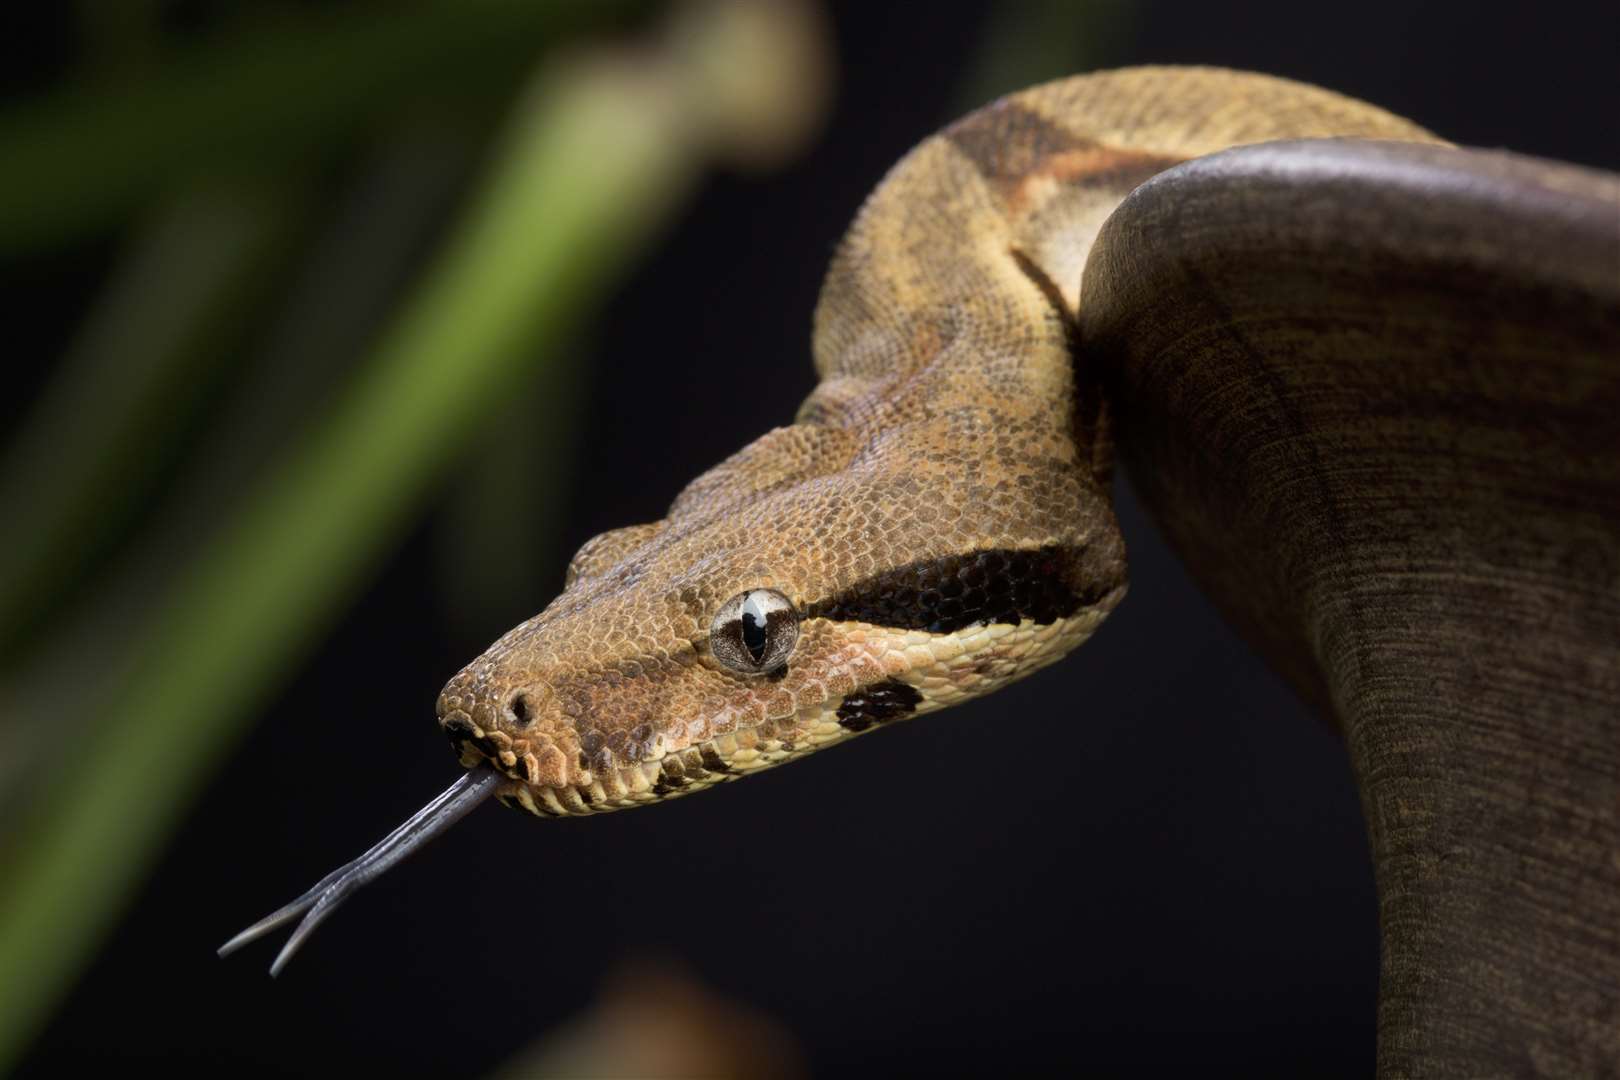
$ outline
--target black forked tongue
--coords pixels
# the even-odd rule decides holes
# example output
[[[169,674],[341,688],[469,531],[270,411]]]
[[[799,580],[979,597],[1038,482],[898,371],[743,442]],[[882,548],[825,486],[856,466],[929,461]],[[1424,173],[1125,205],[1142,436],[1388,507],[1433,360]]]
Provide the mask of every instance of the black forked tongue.
[[[308,937],[348,896],[411,854],[466,815],[492,794],[503,778],[491,768],[480,767],[469,772],[360,857],[337,869],[295,900],[236,935],[217,950],[221,958],[303,914],[302,919],[271,966],[270,975],[276,976]]]

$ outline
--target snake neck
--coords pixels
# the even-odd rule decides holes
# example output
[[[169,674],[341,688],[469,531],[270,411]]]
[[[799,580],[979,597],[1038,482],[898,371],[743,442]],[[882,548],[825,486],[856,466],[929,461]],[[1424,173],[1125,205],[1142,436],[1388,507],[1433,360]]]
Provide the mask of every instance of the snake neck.
[[[833,260],[815,317],[814,355],[821,380],[793,425],[766,433],[687,485],[662,521],[608,533],[576,555],[564,593],[452,679],[439,700],[440,721],[467,763],[484,759],[550,812],[588,812],[690,789],[725,766],[737,772],[866,730],[872,700],[911,716],[989,692],[1058,658],[1084,640],[1124,595],[1126,558],[1110,501],[1108,416],[1076,332],[1081,275],[1099,227],[1131,189],[1169,165],[1241,142],[1320,134],[1422,138],[1422,131],[1382,111],[1321,90],[1266,77],[1200,69],[1137,69],[1064,80],[998,101],[918,145],[870,196]],[[741,645],[716,650],[725,611],[759,592],[798,616],[798,636],[769,673],[737,666]]]
[[[815,315],[814,356],[822,382],[801,408],[799,420],[860,430],[906,429],[923,441],[954,434],[966,445],[988,446],[981,433],[1011,426],[1022,434],[1028,462],[1076,470],[1105,491],[1111,456],[1106,413],[1075,334],[1083,269],[1102,223],[1133,189],[1166,167],[1233,146],[1276,139],[1343,136],[1438,141],[1418,126],[1373,106],[1287,79],[1216,69],[1142,67],[1065,79],[1013,94],[976,111],[922,143],[896,165],[865,203],[831,263]]]

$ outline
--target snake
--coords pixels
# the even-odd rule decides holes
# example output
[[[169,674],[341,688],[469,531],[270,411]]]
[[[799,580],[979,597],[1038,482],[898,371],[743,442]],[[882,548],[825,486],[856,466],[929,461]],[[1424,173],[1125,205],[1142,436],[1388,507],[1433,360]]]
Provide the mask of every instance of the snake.
[[[454,785],[373,848],[220,948],[222,955],[302,916],[271,970],[275,974],[341,901],[490,797],[541,818],[589,815],[688,795],[991,692],[1058,660],[1090,637],[1127,593],[1127,557],[1111,500],[1114,410],[1090,368],[1078,327],[1086,260],[1106,220],[1133,192],[1167,169],[1232,148],[1287,139],[1369,139],[1442,144],[1422,127],[1373,105],[1293,80],[1209,67],[1145,66],[1073,76],[1008,95],[947,126],[912,149],[869,195],[833,256],[814,312],[812,347],[818,383],[790,423],[767,431],[682,489],[662,520],[612,530],[587,541],[568,564],[563,590],[542,612],[508,631],[449,681],[437,701],[437,719],[466,772]],[[1059,770],[1035,761],[1029,782],[1060,783]],[[916,776],[919,794],[948,780]]]

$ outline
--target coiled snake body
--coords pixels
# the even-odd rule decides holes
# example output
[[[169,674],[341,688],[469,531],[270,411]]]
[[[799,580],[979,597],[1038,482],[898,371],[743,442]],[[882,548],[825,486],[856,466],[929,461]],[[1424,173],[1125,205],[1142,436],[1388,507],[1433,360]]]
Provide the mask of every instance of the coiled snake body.
[[[1125,557],[1106,489],[1112,456],[1104,400],[1077,375],[1072,344],[1082,267],[1100,224],[1132,189],[1167,166],[1236,144],[1305,135],[1429,139],[1404,119],[1325,91],[1268,77],[1213,70],[1144,68],[1074,78],[1009,96],[929,138],[901,161],[867,201],[832,263],[814,320],[814,356],[821,381],[791,426],[772,430],[687,486],[662,521],[609,532],[589,542],[572,561],[565,591],[546,611],[507,634],[451,681],[437,703],[440,720],[470,767],[486,761],[506,777],[495,796],[543,816],[588,813],[656,800],[789,759],[891,721],[983,694],[1059,658],[1089,635],[1125,593]],[[763,619],[752,656],[746,640],[753,619]]]
[[[1376,107],[1284,79],[1210,68],[1134,68],[1065,79],[999,100],[922,142],[874,190],[832,261],[815,315],[816,388],[793,423],[768,432],[686,486],[663,520],[600,534],[574,556],[561,597],[493,645],[445,686],[436,711],[469,774],[376,848],[229,943],[227,950],[308,912],[276,966],[345,895],[489,795],[541,816],[599,813],[685,794],[1006,685],[1081,644],[1124,596],[1127,564],[1108,493],[1116,403],[1092,370],[1093,343],[1132,328],[1082,329],[1082,276],[1105,219],[1155,174],[1228,148],[1284,139],[1344,138],[1441,144],[1427,132]],[[1174,218],[1155,234],[1152,214],[1108,254],[1112,282],[1129,282],[1165,248],[1219,244],[1221,236]],[[1297,597],[1265,593],[1265,572],[1239,567],[1238,578],[1260,582],[1232,614],[1263,647],[1282,638],[1276,622]],[[1322,679],[1293,668],[1287,649],[1266,650],[1309,696],[1337,695]],[[1033,782],[1063,783],[1060,763],[1032,763]],[[1165,524],[1185,536],[1211,519],[1190,512]],[[1615,618],[1610,601],[1591,601],[1584,626]],[[1201,406],[1170,375],[1162,379],[1195,419]],[[1319,231],[1307,206],[1296,231],[1308,245]],[[1330,654],[1341,642],[1323,630],[1318,644]],[[1593,551],[1615,551],[1611,528]],[[1190,322],[1176,341],[1205,332]],[[1556,180],[1561,192],[1592,185]],[[1153,471],[1136,477],[1153,494]]]
[[[868,199],[833,260],[814,319],[814,358],[821,381],[792,425],[772,430],[689,484],[662,521],[610,531],[586,543],[570,562],[564,592],[542,613],[509,631],[450,681],[437,702],[440,722],[466,765],[498,799],[543,816],[594,813],[688,792],[994,688],[1059,658],[1092,632],[1125,593],[1125,555],[1106,490],[1112,455],[1106,404],[1078,371],[1073,345],[1081,272],[1098,228],[1129,191],[1168,166],[1235,145],[1287,137],[1342,136],[1429,139],[1419,127],[1376,108],[1301,83],[1216,69],[1140,68],[1075,77],[1003,98],[926,140],[900,161]],[[759,664],[747,647],[739,599],[756,593],[776,609],[765,613]]]

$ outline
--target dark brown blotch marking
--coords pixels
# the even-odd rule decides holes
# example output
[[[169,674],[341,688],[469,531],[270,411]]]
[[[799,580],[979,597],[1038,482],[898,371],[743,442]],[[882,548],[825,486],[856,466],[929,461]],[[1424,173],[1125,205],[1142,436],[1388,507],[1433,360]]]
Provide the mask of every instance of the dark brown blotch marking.
[[[675,760],[670,759],[665,761],[661,767],[659,775],[653,786],[653,792],[655,796],[662,797],[686,787],[688,782],[684,775],[684,771]]]
[[[711,773],[726,775],[732,774],[733,770],[719,755],[715,750],[709,747],[703,747],[700,752],[703,766]]]
[[[944,136],[973,166],[1014,214],[1024,213],[1032,179],[1046,178],[1069,188],[1101,188],[1121,195],[1186,159],[1108,144],[1067,132],[1031,109],[1007,100],[1001,100],[959,120],[944,131]]]
[[[684,776],[691,782],[699,782],[705,779],[708,774],[702,763],[700,754],[695,750],[688,750],[681,755],[680,760]]]
[[[913,713],[921,700],[921,694],[914,686],[895,680],[888,680],[853,692],[845,697],[836,711],[840,726],[854,733],[862,732],[874,725],[905,717]]]
[[[1120,192],[1129,191],[1156,174],[1185,160],[1181,158],[1114,146],[1071,133],[1017,102],[1002,100],[970,114],[943,132],[1008,206],[1019,211],[1030,179],[1045,176],[1065,185],[1106,188]]]
[[[989,182],[1004,194],[1008,194],[1052,157],[1069,151],[1098,148],[1099,143],[1073,135],[1020,104],[1005,99],[978,110],[945,129],[943,135],[963,153]]]

